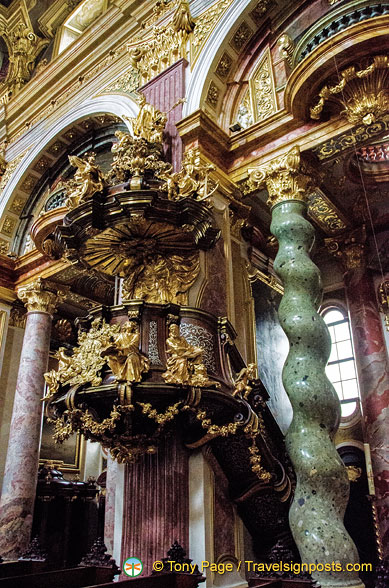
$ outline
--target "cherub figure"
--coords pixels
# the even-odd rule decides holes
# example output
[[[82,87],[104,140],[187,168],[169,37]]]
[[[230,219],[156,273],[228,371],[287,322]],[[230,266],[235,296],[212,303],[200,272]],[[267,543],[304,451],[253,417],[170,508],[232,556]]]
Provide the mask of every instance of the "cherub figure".
[[[247,400],[253,388],[250,384],[257,378],[256,374],[257,366],[253,363],[249,363],[247,367],[243,368],[240,372],[235,382],[235,388],[232,393],[234,397],[236,396],[240,396]]]
[[[58,361],[58,368],[51,370],[43,375],[48,387],[48,393],[43,400],[49,400],[59,389],[59,383],[65,383],[75,374],[75,368],[72,357],[68,355],[66,350],[64,347],[60,347],[54,356]]]
[[[95,153],[91,152],[85,159],[75,156],[69,156],[69,161],[71,165],[77,168],[77,170],[74,176],[75,188],[71,182],[70,184],[71,190],[65,202],[66,206],[71,209],[74,208],[92,197],[96,193],[102,191],[105,186],[105,179],[103,174],[96,164]]]

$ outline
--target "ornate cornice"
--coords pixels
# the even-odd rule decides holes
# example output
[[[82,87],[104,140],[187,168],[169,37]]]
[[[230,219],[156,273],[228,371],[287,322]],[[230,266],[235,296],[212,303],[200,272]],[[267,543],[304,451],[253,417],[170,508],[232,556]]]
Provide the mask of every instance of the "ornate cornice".
[[[308,164],[301,159],[299,146],[295,146],[285,154],[273,160],[268,164],[248,171],[249,171],[249,185],[254,189],[266,185],[269,195],[267,203],[271,208],[284,201],[297,200],[307,203],[310,189],[314,187],[316,173]]]
[[[325,239],[325,244],[329,252],[340,261],[345,272],[364,267],[366,263],[365,254],[366,232],[364,224],[362,227],[355,230],[348,234],[337,237],[329,238]]]
[[[61,286],[56,286],[38,277],[38,279],[24,287],[19,288],[17,293],[19,298],[26,306],[28,312],[45,312],[43,313],[53,314],[57,306],[66,296],[68,288]]]

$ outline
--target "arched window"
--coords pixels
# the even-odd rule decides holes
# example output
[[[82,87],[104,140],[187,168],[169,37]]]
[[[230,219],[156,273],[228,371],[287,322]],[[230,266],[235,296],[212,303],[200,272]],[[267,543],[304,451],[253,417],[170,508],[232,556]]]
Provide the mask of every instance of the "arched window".
[[[57,35],[56,46],[54,53],[56,55],[60,54],[68,46],[82,34],[84,30],[98,18],[107,8],[108,0],[84,0],[71,14],[60,28]]]
[[[332,344],[331,354],[326,369],[327,376],[334,386],[338,394],[341,403],[342,417],[349,417],[353,414],[357,407],[359,399],[359,394],[355,362],[352,344],[349,322],[347,315],[341,307],[331,307],[323,310],[322,315],[330,333]]]

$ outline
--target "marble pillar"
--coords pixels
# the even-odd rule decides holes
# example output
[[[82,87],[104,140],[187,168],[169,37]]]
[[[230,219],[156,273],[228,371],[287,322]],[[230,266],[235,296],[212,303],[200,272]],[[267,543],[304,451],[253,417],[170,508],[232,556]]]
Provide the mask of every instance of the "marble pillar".
[[[16,559],[26,548],[30,540],[38,470],[42,404],[41,400],[44,390],[44,374],[47,369],[49,355],[52,314],[62,293],[47,289],[42,279],[18,290],[18,296],[26,305],[28,311],[16,387],[1,499],[0,504],[0,555],[5,559]]]
[[[172,436],[160,440],[157,452],[153,454],[146,454],[133,464],[128,464],[126,468],[123,522],[124,521],[122,559],[132,556],[140,558],[143,563],[143,575],[151,574],[153,561],[162,559],[167,553],[174,541],[178,541],[185,550],[189,552],[189,452],[183,445],[179,438]]]
[[[346,571],[346,565],[358,562],[357,550],[342,522],[349,495],[349,484],[346,470],[332,441],[340,420],[340,405],[336,392],[326,376],[325,368],[330,352],[330,338],[326,325],[317,311],[321,301],[322,292],[320,272],[309,256],[314,242],[314,229],[306,218],[307,199],[313,183],[314,171],[301,160],[299,149],[295,147],[291,151],[252,173],[251,180],[258,185],[266,184],[272,213],[271,233],[279,240],[279,250],[273,267],[284,284],[284,293],[279,309],[280,323],[289,340],[289,352],[283,368],[283,384],[293,407],[293,419],[286,437],[286,445],[296,473],[297,483],[289,515],[290,526],[303,563],[321,564],[311,575],[324,588],[359,588],[363,586],[356,572]],[[333,563],[338,563],[340,570]]]
[[[370,447],[376,495],[376,502],[380,541],[384,557],[389,557],[389,363],[381,319],[372,274],[366,266],[364,232],[362,228],[356,233],[336,242],[336,251],[345,271],[344,277],[358,376],[362,407],[365,442],[369,443]]]

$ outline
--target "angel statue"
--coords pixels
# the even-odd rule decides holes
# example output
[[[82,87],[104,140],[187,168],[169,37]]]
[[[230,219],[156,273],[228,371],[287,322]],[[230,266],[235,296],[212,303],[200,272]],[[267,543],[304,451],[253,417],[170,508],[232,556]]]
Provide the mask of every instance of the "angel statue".
[[[169,336],[166,342],[166,351],[168,356],[167,363],[167,370],[162,375],[166,383],[196,386],[198,387],[217,386],[217,383],[208,379],[207,371],[203,361],[203,349],[192,345],[186,341],[184,337],[180,335],[179,326],[176,324],[171,324],[169,328]]]
[[[72,209],[91,198],[96,193],[102,191],[105,186],[105,179],[103,174],[96,164],[96,156],[94,152],[90,152],[85,159],[75,156],[69,156],[69,161],[72,166],[78,168],[74,176],[74,181],[69,183],[68,197],[65,201],[65,205],[70,209]]]
[[[247,367],[243,368],[239,373],[235,382],[235,388],[233,392],[233,396],[240,396],[247,400],[253,388],[250,384],[257,378],[256,374],[257,366],[253,363],[249,363]]]

